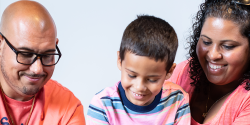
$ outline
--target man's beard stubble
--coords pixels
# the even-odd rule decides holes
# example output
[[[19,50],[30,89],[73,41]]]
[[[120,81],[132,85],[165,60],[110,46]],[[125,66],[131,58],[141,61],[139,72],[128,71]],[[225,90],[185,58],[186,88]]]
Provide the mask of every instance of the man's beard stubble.
[[[41,89],[38,87],[34,89],[28,89],[26,86],[20,87],[14,84],[13,83],[8,76],[7,71],[6,73],[4,62],[5,62],[4,59],[4,54],[2,54],[1,65],[1,71],[3,75],[4,79],[10,88],[15,91],[15,89],[16,89],[22,92],[23,94],[28,95],[34,95]],[[34,76],[36,75],[30,74],[31,75],[24,73],[20,73],[19,77],[24,76],[22,75]],[[41,75],[40,77],[42,77]]]

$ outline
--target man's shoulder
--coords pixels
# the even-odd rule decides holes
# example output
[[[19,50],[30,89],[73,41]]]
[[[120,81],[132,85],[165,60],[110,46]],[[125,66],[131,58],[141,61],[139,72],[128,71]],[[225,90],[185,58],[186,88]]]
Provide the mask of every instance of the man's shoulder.
[[[60,91],[69,93],[73,93],[71,91],[59,83],[55,80],[50,79],[45,85],[44,88],[46,91],[50,91],[55,92]]]
[[[52,121],[57,122],[57,120],[62,120],[59,122],[67,124],[69,120],[70,121],[75,122],[74,120],[76,120],[76,122],[84,122],[83,107],[79,99],[75,97],[75,96],[70,90],[63,86],[61,84],[54,80],[49,80],[46,84],[41,92],[44,100],[43,114],[44,118],[44,124],[51,124],[51,122]],[[53,124],[58,124],[56,123],[52,123]],[[52,115],[53,117],[53,118],[51,117]]]
[[[51,79],[45,84],[44,89],[46,97],[45,95],[45,97],[53,99],[64,99],[62,100],[69,99],[79,101],[70,90],[59,83],[56,81]]]

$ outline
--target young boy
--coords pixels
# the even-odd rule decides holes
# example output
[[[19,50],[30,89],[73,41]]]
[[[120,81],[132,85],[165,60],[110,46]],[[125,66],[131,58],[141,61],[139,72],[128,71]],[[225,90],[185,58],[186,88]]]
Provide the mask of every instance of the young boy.
[[[190,125],[190,112],[188,94],[181,89],[178,85],[171,83],[163,82],[170,77],[176,65],[173,63],[178,45],[178,41],[177,36],[173,28],[165,21],[159,18],[152,16],[142,15],[128,25],[124,32],[121,44],[120,49],[117,53],[118,57],[117,64],[121,72],[121,80],[112,87],[109,87],[96,94],[92,100],[87,113],[87,124],[89,125],[93,124],[130,125],[160,125],[165,124],[169,125],[175,124],[186,125]]]

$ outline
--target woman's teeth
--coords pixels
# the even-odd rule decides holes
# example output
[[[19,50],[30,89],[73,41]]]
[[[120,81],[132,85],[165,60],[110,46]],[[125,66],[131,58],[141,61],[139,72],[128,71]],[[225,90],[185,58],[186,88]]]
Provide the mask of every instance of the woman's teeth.
[[[209,67],[213,69],[218,69],[223,67],[223,65],[214,65],[210,63],[209,62]]]

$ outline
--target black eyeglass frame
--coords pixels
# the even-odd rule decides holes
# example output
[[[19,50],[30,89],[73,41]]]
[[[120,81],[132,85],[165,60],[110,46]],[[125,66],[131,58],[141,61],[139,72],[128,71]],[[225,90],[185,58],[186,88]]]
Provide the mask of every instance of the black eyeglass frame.
[[[233,2],[237,4],[246,5],[250,5],[250,0],[234,0],[230,1]]]
[[[7,44],[16,55],[16,61],[21,64],[26,65],[30,65],[34,63],[37,59],[39,57],[43,66],[52,66],[57,64],[60,59],[62,55],[57,45],[56,44],[56,49],[58,52],[58,54],[57,53],[53,54],[39,54],[31,52],[28,52],[18,51],[14,48],[15,47],[11,45],[11,44],[4,35],[0,32],[0,34],[5,40]],[[36,56],[30,64],[25,64],[18,61],[17,57],[19,53],[31,53],[36,55]],[[59,55],[59,57],[57,61],[58,62],[53,63],[55,64],[49,65],[45,65],[42,60],[43,55],[44,56],[48,56],[47,55]]]

